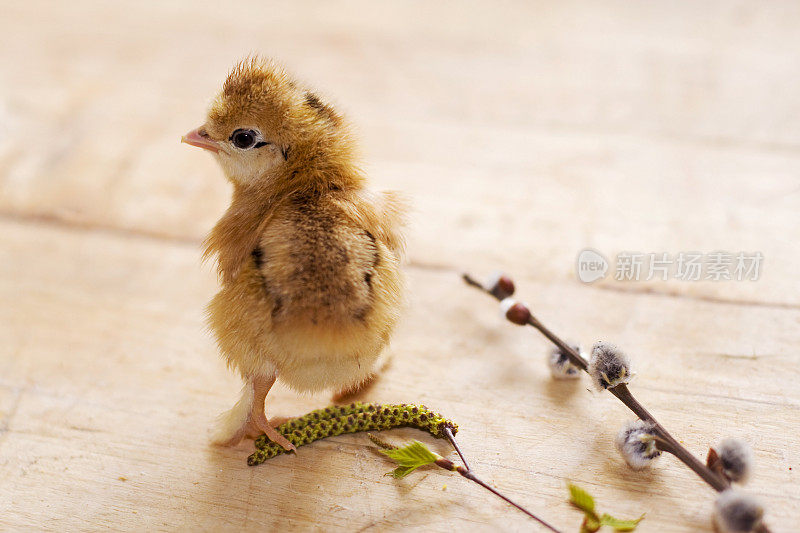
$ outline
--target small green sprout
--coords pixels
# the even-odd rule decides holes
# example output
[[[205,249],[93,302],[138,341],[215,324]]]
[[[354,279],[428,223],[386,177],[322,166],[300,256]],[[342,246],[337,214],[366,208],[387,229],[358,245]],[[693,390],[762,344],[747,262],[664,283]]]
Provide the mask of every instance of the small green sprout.
[[[476,476],[472,470],[465,466],[457,465],[452,461],[433,452],[418,440],[399,447],[386,442],[373,435],[368,433],[369,439],[379,447],[381,452],[398,464],[397,468],[387,474],[399,479],[406,476],[415,470],[423,466],[434,464],[446,470],[457,473],[463,477],[479,485],[521,511],[538,522],[547,529],[555,533],[561,532],[550,524],[509,498],[492,486]],[[455,445],[454,441],[450,442]],[[459,454],[463,459],[463,455]]]
[[[442,458],[442,457],[428,449],[425,445],[416,440],[404,446],[379,450],[385,455],[397,463],[398,467],[386,475],[391,474],[394,478],[401,479],[420,467],[435,463]]]
[[[644,518],[644,514],[637,519],[631,520],[624,520],[618,519],[606,513],[599,515],[596,510],[594,498],[587,492],[583,489],[573,484],[568,485],[570,496],[570,503],[584,513],[584,520],[581,526],[580,533],[594,533],[604,526],[610,527],[619,532],[626,532],[635,530],[639,522]]]

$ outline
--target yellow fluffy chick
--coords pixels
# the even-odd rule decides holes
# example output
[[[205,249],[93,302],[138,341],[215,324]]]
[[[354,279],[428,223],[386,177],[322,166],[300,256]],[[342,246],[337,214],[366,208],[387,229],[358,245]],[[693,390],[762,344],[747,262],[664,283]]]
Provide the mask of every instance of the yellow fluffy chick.
[[[288,450],[294,447],[274,429],[265,416],[265,398],[277,378],[298,392],[353,388],[371,377],[377,359],[387,344],[403,303],[403,277],[401,271],[403,202],[397,194],[371,192],[355,163],[354,144],[342,115],[271,62],[252,57],[234,67],[209,110],[206,123],[183,137],[184,142],[211,151],[234,188],[231,205],[205,240],[205,256],[216,258],[222,288],[208,306],[209,324],[229,365],[239,371],[246,382],[239,403],[220,417],[220,424],[213,438],[217,444],[234,445],[244,437],[263,433]]]

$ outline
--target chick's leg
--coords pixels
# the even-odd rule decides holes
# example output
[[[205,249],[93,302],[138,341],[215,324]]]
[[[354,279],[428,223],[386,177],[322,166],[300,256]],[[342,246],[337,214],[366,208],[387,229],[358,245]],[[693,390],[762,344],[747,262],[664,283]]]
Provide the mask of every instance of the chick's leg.
[[[217,428],[212,438],[213,443],[222,446],[235,446],[245,437],[254,438],[264,433],[272,441],[280,445],[287,450],[294,450],[295,448],[291,443],[276,431],[273,426],[280,425],[284,420],[267,421],[264,410],[266,396],[277,378],[274,377],[258,376],[248,380],[243,388],[240,400],[228,411],[220,416]]]
[[[250,422],[259,430],[266,435],[269,440],[278,444],[288,451],[296,451],[296,447],[280,434],[267,419],[265,415],[265,404],[266,396],[276,380],[276,375],[271,377],[261,376],[256,376],[253,380],[254,399],[251,413]]]

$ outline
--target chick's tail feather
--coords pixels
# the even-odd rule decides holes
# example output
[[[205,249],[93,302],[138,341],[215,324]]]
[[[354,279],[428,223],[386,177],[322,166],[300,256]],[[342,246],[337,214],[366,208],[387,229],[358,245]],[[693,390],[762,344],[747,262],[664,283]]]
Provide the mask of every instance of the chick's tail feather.
[[[216,445],[226,445],[240,433],[247,422],[253,407],[254,395],[254,390],[251,382],[247,381],[242,389],[240,398],[234,406],[229,410],[219,415],[213,432],[211,438],[211,442]]]

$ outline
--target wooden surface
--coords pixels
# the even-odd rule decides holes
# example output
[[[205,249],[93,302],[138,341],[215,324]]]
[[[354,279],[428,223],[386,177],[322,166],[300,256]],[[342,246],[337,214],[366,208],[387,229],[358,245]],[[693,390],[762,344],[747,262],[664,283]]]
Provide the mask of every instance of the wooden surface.
[[[759,462],[749,490],[761,498],[774,531],[794,531],[800,509],[800,294],[798,241],[800,225],[800,6],[791,2],[730,2],[376,3],[238,2],[215,8],[192,2],[3,2],[0,32],[0,530],[490,530],[537,531],[533,522],[461,478],[425,469],[400,482],[383,475],[392,465],[375,453],[364,435],[334,437],[252,469],[244,463],[252,444],[225,451],[208,447],[207,432],[215,416],[233,403],[240,383],[223,366],[204,327],[202,309],[217,287],[210,267],[200,265],[199,242],[227,205],[229,189],[210,156],[178,144],[180,134],[202,123],[205,107],[234,61],[252,50],[275,56],[337,103],[356,124],[374,187],[405,190],[416,204],[409,242],[412,303],[393,345],[394,363],[365,399],[388,402],[422,402],[458,421],[463,449],[481,475],[565,531],[576,531],[580,518],[565,501],[568,480],[588,488],[607,511],[628,518],[646,512],[640,531],[709,531],[714,492],[669,456],[650,472],[629,471],[612,446],[615,432],[633,416],[609,395],[589,392],[589,382],[553,383],[543,360],[549,346],[532,331],[502,323],[492,300],[462,285],[457,274],[503,268],[516,276],[520,294],[555,331],[588,345],[599,339],[617,341],[634,359],[636,396],[698,456],[723,435],[750,441]],[[620,252],[761,251],[764,272],[757,282],[602,282],[585,286],[575,278],[575,256],[588,245],[611,257]],[[330,395],[300,397],[281,387],[272,396],[272,414],[298,414],[330,402]],[[419,437],[446,454],[447,447],[410,429],[386,434],[396,442]]]

